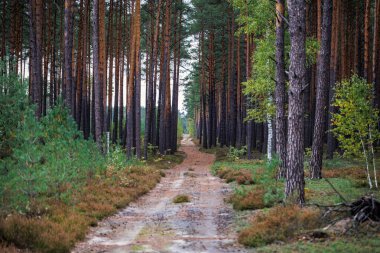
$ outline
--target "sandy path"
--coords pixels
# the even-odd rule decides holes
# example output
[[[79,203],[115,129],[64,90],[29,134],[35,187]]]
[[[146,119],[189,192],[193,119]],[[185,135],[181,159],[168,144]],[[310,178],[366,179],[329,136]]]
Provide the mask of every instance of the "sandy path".
[[[93,228],[84,242],[78,244],[73,252],[198,252],[245,252],[236,243],[236,235],[232,227],[233,223],[233,213],[231,207],[223,201],[230,191],[227,184],[210,174],[209,167],[214,162],[214,156],[209,154],[201,153],[189,138],[184,137],[180,150],[184,151],[187,156],[183,163],[166,172],[166,177],[162,179],[158,186],[149,193],[117,214],[106,219],[99,223],[97,227]],[[192,202],[183,204],[173,204],[172,199],[179,194],[189,195]]]

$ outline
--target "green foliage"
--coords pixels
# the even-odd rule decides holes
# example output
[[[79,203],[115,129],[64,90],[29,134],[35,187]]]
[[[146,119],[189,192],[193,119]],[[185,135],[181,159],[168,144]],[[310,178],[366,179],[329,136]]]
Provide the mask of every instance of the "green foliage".
[[[237,20],[241,27],[239,31],[241,33],[250,34],[255,33],[255,35],[259,37],[275,26],[275,17],[273,9],[274,6],[272,2],[268,0],[260,0],[252,1],[248,3],[244,0],[232,0],[231,2],[235,8],[239,10],[239,14]]]
[[[318,41],[316,38],[312,37],[308,37],[306,40],[306,63],[307,67],[309,67],[316,63],[317,55],[319,51],[320,46]]]
[[[379,119],[379,112],[373,105],[373,85],[368,83],[363,79],[356,75],[355,75],[348,79],[336,84],[334,102],[332,104],[338,108],[338,112],[332,114],[332,123],[334,127],[333,132],[340,144],[340,146],[344,151],[344,156],[361,156],[363,151],[363,145],[369,145],[376,141],[379,137],[379,133],[377,129],[377,123]]]
[[[229,147],[229,151],[228,152],[227,157],[232,160],[239,160],[239,159],[247,154],[247,146],[244,146],[239,149],[240,148],[232,147],[233,146]]]
[[[71,194],[78,190],[88,177],[96,174],[105,169],[105,161],[93,141],[84,140],[82,134],[77,129],[73,119],[68,115],[67,111],[62,104],[58,104],[44,117],[39,121],[36,120],[32,108],[27,108],[25,112],[24,117],[15,131],[15,141],[12,146],[13,150],[12,156],[0,160],[0,166],[1,174],[0,181],[3,185],[1,194],[4,202],[3,205],[22,211],[28,211],[28,206],[31,201],[35,199],[52,197],[69,202]]]
[[[191,137],[194,138],[196,137],[196,128],[194,120],[192,118],[188,118],[187,121],[188,132]]]
[[[12,145],[15,141],[16,137],[15,131],[18,126],[19,122],[23,119],[26,109],[28,106],[28,100],[26,95],[26,85],[22,81],[16,74],[11,73],[9,74],[5,74],[0,75],[0,159],[10,156],[12,153]],[[5,64],[0,61],[0,72],[4,73],[5,69]]]
[[[177,139],[182,139],[182,137],[184,133],[183,120],[181,114],[178,114],[177,129]]]
[[[253,59],[253,63],[252,78],[243,84],[244,86],[244,92],[250,99],[254,107],[248,111],[248,118],[253,119],[257,122],[266,122],[268,115],[271,117],[275,115],[275,106],[273,102],[273,95],[275,87],[274,77],[275,75],[275,63],[273,59],[275,58],[275,36],[273,32],[269,32],[261,39],[256,40],[256,47]]]
[[[262,247],[257,248],[257,252],[265,253],[264,252],[270,253],[275,252],[291,253],[298,252],[325,253],[338,253],[342,252],[349,253],[358,253],[375,252],[379,252],[380,241],[377,235],[373,237],[369,237],[359,238],[354,237],[350,238],[337,238],[333,240],[329,241],[316,242],[306,241],[301,241],[295,242],[288,244],[273,244],[268,246]]]

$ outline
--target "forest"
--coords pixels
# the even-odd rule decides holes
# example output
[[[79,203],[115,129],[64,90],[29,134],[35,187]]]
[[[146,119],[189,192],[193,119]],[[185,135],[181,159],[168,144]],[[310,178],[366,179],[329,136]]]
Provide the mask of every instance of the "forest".
[[[380,135],[380,0],[54,0],[0,0],[0,252],[380,252],[380,196],[378,178]]]

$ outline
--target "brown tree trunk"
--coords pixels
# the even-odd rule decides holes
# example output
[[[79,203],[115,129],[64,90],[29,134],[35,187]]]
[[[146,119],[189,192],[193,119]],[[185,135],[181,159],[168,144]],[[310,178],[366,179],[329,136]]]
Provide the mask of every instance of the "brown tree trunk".
[[[181,35],[182,11],[177,11],[179,16],[178,18],[176,13],[175,25],[176,27],[174,33],[174,62],[173,88],[172,105],[172,113],[171,118],[172,122],[171,125],[172,129],[171,138],[171,151],[176,153],[177,149],[177,137],[178,131],[177,127],[178,123],[178,100],[179,78],[180,63],[181,55]],[[182,4],[182,0],[176,2],[176,4]]]
[[[285,66],[284,38],[285,40],[284,22],[283,18],[285,14],[285,8],[283,0],[277,0],[276,5],[276,10],[277,14],[276,23],[276,86],[275,91],[276,113],[276,150],[281,160],[278,177],[281,178],[285,178],[286,174],[286,160],[287,156],[286,149],[286,115],[285,110],[286,92],[285,81],[286,83]]]
[[[375,87],[375,104],[377,108],[380,108],[380,0],[376,0],[375,14],[375,18],[373,46],[373,63],[372,65],[373,69],[373,80]]]
[[[285,191],[287,198],[302,205],[305,203],[304,189],[305,184],[304,179],[304,169],[303,165],[304,159],[303,121],[303,111],[302,92],[305,85],[306,63],[306,53],[305,49],[306,33],[306,3],[302,0],[288,0],[287,4],[289,13],[289,25],[291,45],[290,54],[290,60],[289,77],[290,81],[289,94],[289,113],[288,120],[289,124],[288,133],[287,151],[288,155],[287,166],[286,186]]]
[[[100,79],[99,50],[99,3],[106,0],[94,0],[93,21],[92,19],[93,27],[93,62],[94,84],[94,91],[93,89],[94,97],[94,108],[95,124],[94,128],[95,132],[95,139],[97,143],[98,148],[102,150],[101,139],[101,132],[102,126],[101,115],[102,105],[101,107],[102,102],[101,97],[102,89],[101,84],[102,80]]]
[[[138,28],[136,26],[136,13],[133,11],[131,25],[133,32],[130,40],[131,44],[130,48],[130,69],[128,82],[127,105],[127,131],[126,135],[127,135],[126,143],[127,155],[127,159],[131,158],[133,154],[132,149],[133,141],[133,136],[134,120],[135,122],[133,110],[134,99],[133,99],[135,83],[135,78],[134,78],[136,71],[137,60],[136,55],[137,55],[136,50],[136,39],[137,35],[136,32]]]
[[[120,86],[120,64],[122,41],[121,42],[122,34],[122,17],[121,19],[122,13],[122,0],[119,0],[117,6],[116,6],[118,13],[117,20],[116,24],[117,28],[116,30],[118,35],[117,40],[115,63],[115,83],[114,87],[115,87],[113,113],[113,128],[112,143],[116,143],[118,139],[119,125],[119,102],[120,94],[119,90]]]
[[[167,138],[168,140],[167,132],[168,122],[170,125],[170,82],[168,76],[170,65],[170,54],[169,50],[170,38],[170,12],[171,0],[167,0],[165,8],[165,27],[164,34],[163,57],[162,68],[160,78],[160,96],[161,96],[159,105],[160,109],[159,132],[159,150],[161,154],[165,154],[167,147]],[[165,100],[169,99],[169,101]]]
[[[372,81],[372,73],[370,57],[370,29],[371,9],[371,0],[365,0],[364,24],[364,76],[370,84]]]
[[[149,70],[149,78],[147,90],[146,111],[145,127],[144,150],[144,156],[147,160],[148,152],[148,144],[154,144],[153,135],[154,130],[153,127],[154,123],[154,119],[153,114],[155,114],[154,109],[154,103],[155,99],[154,98],[155,94],[153,86],[154,86],[154,77],[155,69],[157,62],[158,38],[159,31],[160,19],[162,0],[158,2],[155,24],[154,28],[152,21],[151,26],[153,36],[151,40],[151,53]],[[154,2],[150,0],[151,11],[153,11],[154,6]],[[153,22],[153,15],[152,20]]]
[[[339,23],[340,1],[336,0],[333,0],[333,16],[332,31],[331,50],[330,73],[329,99],[328,127],[327,140],[327,159],[332,159],[335,149],[336,145],[336,141],[334,136],[332,132],[331,115],[334,111],[334,107],[332,106],[332,102],[334,95],[334,89],[337,78],[338,54],[338,50],[339,40],[338,42],[339,34],[338,25]]]
[[[324,0],[323,9],[322,42],[319,54],[317,72],[317,86],[316,107],[313,139],[312,154],[310,165],[310,177],[316,179],[322,178],[322,169],[323,147],[323,139],[325,132],[325,128],[326,110],[328,94],[327,85],[329,82],[330,53],[331,47],[331,35],[332,13],[332,0]]]
[[[136,155],[137,159],[141,159],[141,132],[140,134],[141,126],[141,105],[140,101],[141,91],[140,93],[141,87],[141,56],[140,49],[141,31],[140,26],[141,22],[140,5],[140,0],[136,0],[136,12],[135,27],[134,31],[136,35],[136,43],[135,41],[136,47],[136,76],[135,99],[135,127],[136,135],[135,139]]]
[[[108,35],[107,42],[108,48],[109,46],[107,57],[108,55],[108,61],[107,59],[106,63],[109,61],[108,85],[108,89],[107,118],[106,123],[107,121],[107,132],[110,132],[111,128],[112,114],[112,90],[113,70],[114,55],[113,52],[114,41],[113,36],[113,5],[114,1],[112,0],[110,2],[109,16],[108,25]]]
[[[29,0],[29,7],[31,16],[30,21],[30,41],[31,49],[30,47],[31,55],[31,91],[31,95],[32,101],[36,106],[36,117],[39,118],[42,116],[42,86],[43,82],[42,69],[42,20],[43,4],[41,0]]]
[[[72,100],[73,93],[73,89],[72,66],[72,60],[73,38],[73,29],[72,0],[65,0],[65,15],[64,17],[65,21],[64,44],[64,76],[63,91],[65,104],[69,111],[72,116],[74,112],[73,109],[73,98]]]
[[[105,1],[99,1],[99,74],[100,82],[101,96],[100,113],[102,133],[106,130],[105,120],[106,100],[107,96],[106,91],[107,93],[106,80],[107,76],[106,63],[106,37],[105,22],[106,6]]]

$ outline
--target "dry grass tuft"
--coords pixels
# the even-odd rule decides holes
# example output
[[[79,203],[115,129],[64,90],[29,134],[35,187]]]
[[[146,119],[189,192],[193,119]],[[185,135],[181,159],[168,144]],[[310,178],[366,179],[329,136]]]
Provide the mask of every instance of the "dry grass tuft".
[[[41,215],[32,215],[28,214],[28,217],[20,214],[10,215],[6,218],[0,219],[0,239],[12,244],[22,249],[28,249],[38,252],[69,252],[74,245],[76,241],[84,239],[89,226],[95,226],[97,221],[116,212],[116,210],[125,206],[140,196],[146,193],[158,183],[161,177],[159,170],[148,167],[133,167],[127,168],[123,171],[115,171],[111,166],[105,173],[104,177],[95,178],[88,181],[86,186],[73,197],[76,205],[68,205],[58,201],[50,201],[48,209],[43,212],[35,212]],[[42,208],[35,208],[36,211]]]
[[[232,203],[235,210],[253,210],[265,208],[264,197],[265,192],[266,192],[264,188],[255,188],[255,190],[254,191],[250,191],[245,195],[240,195],[235,193],[230,199],[230,203]]]
[[[277,241],[284,241],[295,236],[297,234],[303,231],[317,228],[320,224],[320,214],[319,210],[310,208],[301,208],[297,206],[278,206],[271,209],[266,213],[256,214],[253,218],[249,227],[241,232],[238,239],[243,245],[254,247],[262,246]]]
[[[14,243],[16,247],[24,248],[28,248],[34,251],[43,252],[68,252],[75,242],[70,240],[70,236],[67,231],[65,231],[63,227],[56,223],[46,218],[37,219],[33,218],[28,218],[21,215],[12,215],[1,221],[0,228],[1,235],[5,241]]]
[[[322,176],[325,178],[344,178],[358,180],[366,180],[366,176],[365,171],[361,168],[340,168],[338,169],[323,169],[322,172]]]
[[[0,241],[0,252],[5,253],[20,253],[20,250],[15,247],[16,246],[3,244]],[[22,252],[28,253],[26,252],[31,252],[26,250]]]
[[[173,203],[177,204],[181,203],[185,203],[190,202],[190,200],[189,196],[185,195],[178,195],[173,199]]]
[[[250,170],[246,169],[237,170],[229,168],[223,168],[217,171],[217,175],[221,178],[226,180],[227,184],[228,183],[235,181],[239,184],[242,185],[247,185],[254,184],[253,177],[252,179],[252,174]]]

